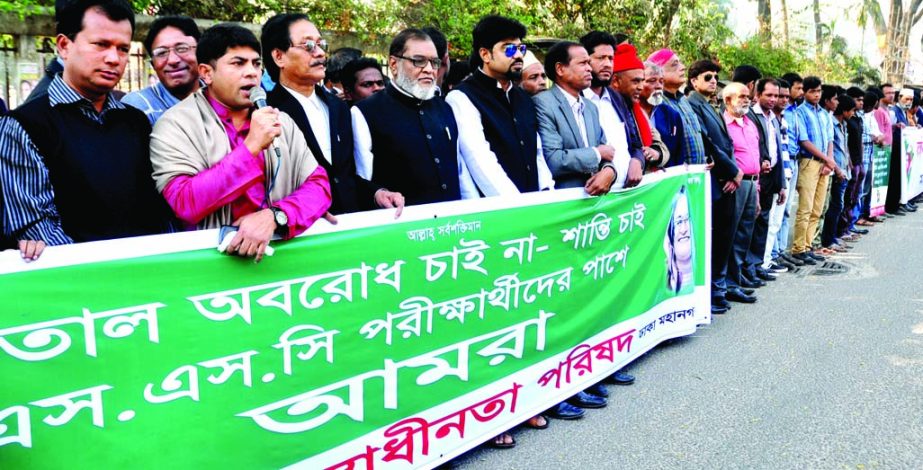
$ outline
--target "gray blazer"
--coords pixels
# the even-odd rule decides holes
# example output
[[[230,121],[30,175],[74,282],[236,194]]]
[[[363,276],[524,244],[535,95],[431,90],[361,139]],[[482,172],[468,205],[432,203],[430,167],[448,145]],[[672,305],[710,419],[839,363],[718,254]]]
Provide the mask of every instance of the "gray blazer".
[[[549,168],[555,178],[555,188],[583,187],[590,176],[599,170],[600,160],[593,148],[606,142],[604,134],[599,122],[598,110],[593,103],[581,97],[586,103],[583,113],[589,146],[583,146],[583,140],[572,110],[562,90],[555,85],[549,90],[533,97],[536,108],[543,153]]]

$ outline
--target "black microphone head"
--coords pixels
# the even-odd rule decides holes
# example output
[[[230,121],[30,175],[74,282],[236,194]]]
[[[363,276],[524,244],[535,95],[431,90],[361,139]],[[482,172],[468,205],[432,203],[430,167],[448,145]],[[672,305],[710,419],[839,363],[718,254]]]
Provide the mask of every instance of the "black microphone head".
[[[249,98],[251,102],[259,108],[266,106],[266,100],[267,96],[265,91],[260,86],[256,86],[251,88],[249,92]]]

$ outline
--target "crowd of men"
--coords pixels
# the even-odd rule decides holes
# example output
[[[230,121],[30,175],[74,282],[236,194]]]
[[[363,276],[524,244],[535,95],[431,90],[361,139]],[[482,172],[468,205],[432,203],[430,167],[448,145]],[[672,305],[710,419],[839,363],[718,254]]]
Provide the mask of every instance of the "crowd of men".
[[[277,14],[263,25],[260,38],[237,24],[218,24],[202,32],[190,17],[162,16],[153,22],[143,44],[159,82],[123,97],[115,92],[126,66],[135,24],[132,9],[124,0],[59,0],[56,11],[58,56],[28,101],[0,119],[0,204],[3,248],[18,249],[26,262],[37,260],[46,246],[188,230],[236,227],[227,252],[260,260],[273,237],[288,239],[302,233],[321,217],[335,224],[337,214],[391,207],[399,218],[403,206],[582,186],[591,197],[639,184],[645,175],[675,165],[707,165],[712,183],[712,314],[726,314],[734,303],[756,303],[756,289],[796,266],[813,265],[845,250],[881,218],[870,215],[871,162],[874,149],[892,145],[894,130],[923,123],[919,94],[889,86],[843,89],[794,73],[771,79],[752,66],[740,65],[719,92],[720,65],[707,59],[686,64],[672,49],[655,50],[644,61],[624,36],[593,30],[576,41],[559,41],[546,51],[542,64],[523,42],[528,32],[520,22],[500,16],[486,16],[473,28],[470,61],[450,63],[446,38],[435,28],[405,29],[391,40],[386,66],[352,48],[328,53],[328,43],[306,14]],[[600,382],[525,423],[534,428],[548,427],[547,418],[578,419],[590,408],[606,407],[608,391]],[[512,447],[516,441],[506,432],[491,442],[498,447]],[[917,207],[889,202],[889,212],[899,216]],[[620,371],[608,381],[630,385],[635,378]]]

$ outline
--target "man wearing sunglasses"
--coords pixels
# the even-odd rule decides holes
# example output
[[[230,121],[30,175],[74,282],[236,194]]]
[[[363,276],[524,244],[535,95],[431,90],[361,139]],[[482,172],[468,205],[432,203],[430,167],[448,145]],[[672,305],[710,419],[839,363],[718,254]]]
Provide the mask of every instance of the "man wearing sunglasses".
[[[268,104],[289,115],[301,131],[312,153],[328,174],[333,200],[330,212],[334,214],[350,213],[380,207],[398,207],[398,215],[404,199],[398,194],[384,190],[357,176],[353,154],[353,138],[350,114],[346,104],[322,86],[325,74],[327,44],[314,24],[303,14],[277,14],[267,21],[262,28],[263,61],[270,76],[278,85],[267,95]]]
[[[510,195],[553,188],[554,182],[541,151],[535,107],[529,95],[512,83],[521,76],[526,46],[520,42],[526,34],[526,28],[516,20],[493,15],[485,17],[474,27],[472,60],[478,64],[475,72],[447,95],[446,100],[453,110],[459,129],[460,153],[480,192],[486,196]]]
[[[121,101],[143,111],[152,125],[170,108],[199,89],[198,63],[196,57],[196,48],[200,33],[193,19],[185,16],[166,16],[155,19],[144,42],[145,49],[148,53],[155,72],[159,80],[158,83],[126,95]]]
[[[480,197],[463,162],[458,156],[458,128],[451,109],[442,98],[436,96],[436,72],[441,64],[435,46],[429,36],[419,29],[405,29],[391,41],[388,64],[394,78],[384,90],[360,102],[351,109],[357,171],[360,176],[390,191],[399,192],[405,199],[407,205],[422,204]]]
[[[717,75],[721,67],[707,59],[693,63],[688,70],[688,80],[693,89],[688,98],[688,103],[697,116],[703,132],[702,138],[706,155],[715,164],[711,170],[713,207],[712,212],[713,247],[712,254],[712,313],[721,314],[729,309],[728,299],[739,301],[756,301],[747,292],[740,289],[729,288],[727,283],[728,265],[732,252],[734,236],[739,215],[735,211],[736,199],[734,193],[740,186],[743,176],[734,159],[734,145],[729,135],[724,119],[711,104],[717,90]]]

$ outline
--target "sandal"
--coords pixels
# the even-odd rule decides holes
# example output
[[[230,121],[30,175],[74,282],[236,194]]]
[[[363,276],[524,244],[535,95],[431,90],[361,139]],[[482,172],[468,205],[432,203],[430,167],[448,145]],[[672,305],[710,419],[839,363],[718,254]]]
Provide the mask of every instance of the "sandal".
[[[501,433],[494,438],[490,443],[491,447],[499,449],[507,449],[515,447],[516,443],[512,435],[508,433]]]
[[[541,430],[548,428],[549,425],[548,420],[544,415],[539,414],[531,418],[524,423],[529,428]]]
[[[864,219],[861,219],[856,222],[856,225],[865,226],[875,226],[875,224]]]

